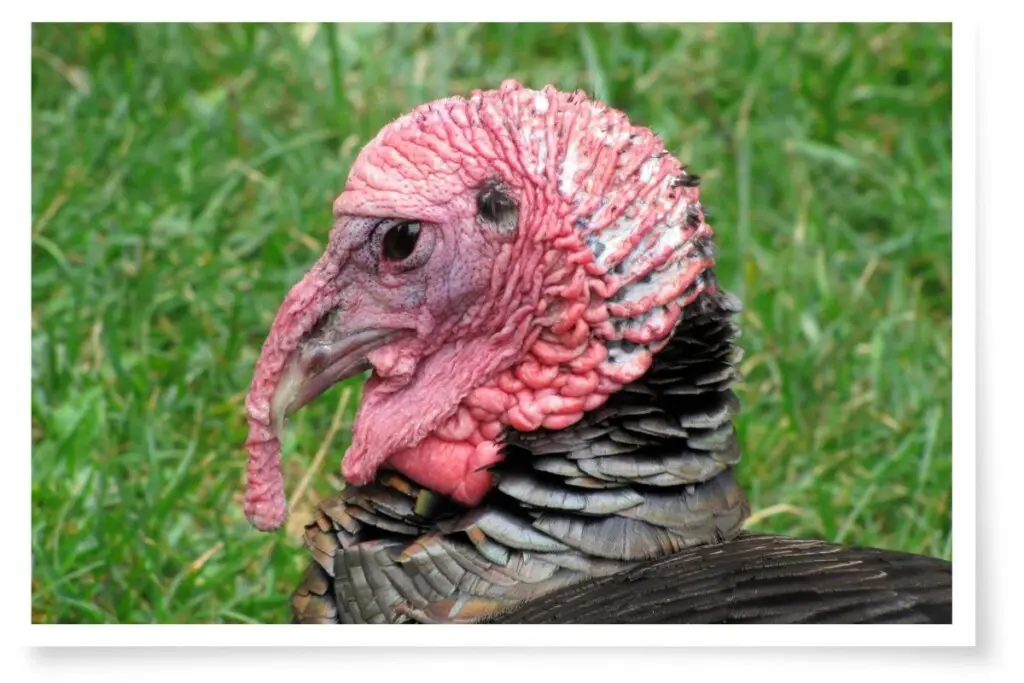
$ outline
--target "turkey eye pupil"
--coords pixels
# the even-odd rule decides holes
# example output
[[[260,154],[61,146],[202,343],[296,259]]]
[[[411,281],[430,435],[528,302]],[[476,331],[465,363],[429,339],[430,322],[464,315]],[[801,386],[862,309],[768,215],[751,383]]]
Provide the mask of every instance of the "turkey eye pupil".
[[[421,230],[419,222],[409,221],[397,225],[388,230],[383,241],[383,255],[386,260],[393,261],[401,261],[409,257],[415,248]]]

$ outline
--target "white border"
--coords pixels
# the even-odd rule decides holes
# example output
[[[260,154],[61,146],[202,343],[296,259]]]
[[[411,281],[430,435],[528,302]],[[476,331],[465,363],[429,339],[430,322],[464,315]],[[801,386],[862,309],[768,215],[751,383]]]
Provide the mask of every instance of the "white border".
[[[975,28],[956,24],[953,31],[953,217],[953,320],[952,441],[953,445],[952,472],[952,524],[954,625],[963,628],[973,645],[976,619],[976,553],[977,549],[976,494],[976,453],[977,447],[976,418],[977,258],[976,253],[977,231],[973,229],[977,217],[976,192],[976,64],[977,50]]]
[[[212,647],[230,646],[267,647],[294,646],[299,647],[322,646],[347,648],[412,647],[448,648],[469,646],[558,648],[567,646],[589,648],[742,646],[749,647],[864,646],[875,647],[932,647],[973,645],[973,634],[958,622],[950,626],[888,625],[627,625],[435,625],[410,627],[406,625],[303,626],[289,625],[31,625],[31,644],[70,647],[118,645],[136,647],[167,646]]]
[[[631,0],[628,4],[564,0],[557,4],[546,0],[517,0],[513,3],[487,2],[480,0],[451,0],[429,3],[418,0],[390,0],[377,6],[328,0],[296,0],[286,3],[250,3],[241,5],[221,0],[178,0],[171,6],[162,7],[130,0],[94,0],[87,4],[69,0],[40,0],[32,5],[32,21],[214,21],[309,22],[322,21],[370,22],[483,22],[487,21],[616,22],[948,22],[957,14],[963,14],[963,4],[948,0],[933,0],[925,4],[910,0],[860,0],[855,4],[820,3],[813,0],[777,0],[767,3],[756,0],[719,0],[715,2],[660,2],[656,0]]]
[[[974,402],[975,398],[975,233],[974,136],[975,39],[973,27],[958,23],[954,31],[954,156],[956,164],[954,175],[954,307],[957,316],[954,327],[954,566],[955,624],[947,627],[883,626],[558,626],[416,627],[335,627],[159,625],[87,626],[26,625],[29,609],[20,609],[18,634],[27,644],[54,646],[177,646],[412,646],[445,647],[469,645],[558,647],[564,645],[591,647],[745,645],[762,646],[904,646],[973,645],[975,640],[975,460]],[[78,18],[141,18],[151,11],[137,2],[93,2],[33,7],[39,21]],[[813,4],[779,3],[743,3],[744,20],[778,18],[780,9],[795,19],[792,8],[814,6],[814,20],[856,20]],[[317,11],[299,11],[290,3],[267,9],[249,6],[245,14],[267,20],[326,18],[341,13],[337,3],[319,3]],[[711,20],[725,18],[721,2],[702,8],[693,2],[677,4],[674,20]],[[857,13],[880,11],[893,20],[921,18],[918,10],[900,12],[893,2],[858,2]],[[175,8],[190,15],[205,14],[207,20],[228,19],[230,13],[211,11],[209,2],[175,2]],[[9,455],[17,476],[5,480],[25,486],[30,480],[29,460]],[[656,15],[666,18],[658,3],[644,8],[630,3],[628,20],[641,20]],[[10,419],[13,411],[4,411],[4,421],[13,423],[9,434],[19,434],[18,443],[27,443],[28,419]],[[405,4],[422,9],[423,3],[388,2],[388,15],[419,19],[415,10],[405,14],[398,6]],[[586,20],[623,19],[621,9],[612,15],[591,5]],[[21,580],[5,582],[18,589],[18,603],[27,606],[28,575]],[[9,30],[4,28],[6,50],[25,48],[28,36],[7,39]],[[9,519],[19,519],[30,508],[27,487],[16,498],[24,503]],[[28,282],[16,254],[8,271]],[[23,393],[15,398],[22,404],[13,414],[27,418]],[[15,253],[28,254],[27,229],[24,236]],[[30,208],[12,230],[30,224]],[[28,374],[27,362],[9,376],[22,377]],[[25,150],[24,138],[16,138],[12,149]],[[345,9],[345,20],[364,19]],[[24,67],[25,60],[20,53],[12,63]],[[545,3],[518,2],[519,9]],[[935,13],[930,20],[942,20],[949,13]],[[19,548],[31,547],[26,533]],[[27,158],[16,171],[24,176]],[[26,561],[18,566],[30,573],[30,567]],[[27,82],[24,73],[12,82]],[[947,10],[956,4],[947,3],[937,9]],[[29,311],[20,320],[29,320]]]

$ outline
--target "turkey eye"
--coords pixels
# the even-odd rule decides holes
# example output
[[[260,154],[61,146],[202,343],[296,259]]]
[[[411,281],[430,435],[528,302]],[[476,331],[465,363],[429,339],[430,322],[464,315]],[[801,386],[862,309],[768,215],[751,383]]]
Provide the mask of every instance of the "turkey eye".
[[[383,242],[383,256],[385,260],[398,262],[404,260],[410,256],[416,247],[421,231],[421,227],[419,221],[407,221],[390,228],[385,235]]]

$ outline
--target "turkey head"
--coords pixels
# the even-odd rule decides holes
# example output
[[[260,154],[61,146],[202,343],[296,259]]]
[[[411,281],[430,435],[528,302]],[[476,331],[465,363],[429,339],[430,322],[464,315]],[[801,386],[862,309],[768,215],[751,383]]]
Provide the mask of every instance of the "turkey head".
[[[684,308],[713,284],[705,275],[713,264],[709,229],[700,205],[696,183],[650,130],[631,125],[625,115],[575,93],[530,90],[508,81],[500,89],[426,104],[384,128],[360,153],[334,206],[334,223],[325,253],[285,298],[261,352],[246,403],[250,428],[246,516],[258,529],[273,530],[285,520],[286,506],[280,466],[280,438],[286,417],[343,378],[371,369],[341,471],[348,483],[367,484],[384,465],[467,506],[475,506],[492,486],[489,468],[502,459],[502,436],[506,426],[521,432],[569,427],[649,369],[654,355],[666,344]]]

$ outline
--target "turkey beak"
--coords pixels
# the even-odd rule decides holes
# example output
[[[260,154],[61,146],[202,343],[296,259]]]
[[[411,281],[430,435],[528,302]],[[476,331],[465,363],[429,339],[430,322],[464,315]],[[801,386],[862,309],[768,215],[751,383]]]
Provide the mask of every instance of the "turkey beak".
[[[339,382],[370,369],[366,354],[389,341],[397,334],[394,330],[358,329],[346,324],[344,312],[339,309],[332,309],[322,316],[313,328],[306,333],[289,359],[271,397],[270,410],[274,433],[280,438],[286,418]]]

